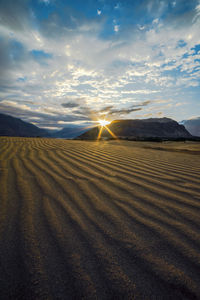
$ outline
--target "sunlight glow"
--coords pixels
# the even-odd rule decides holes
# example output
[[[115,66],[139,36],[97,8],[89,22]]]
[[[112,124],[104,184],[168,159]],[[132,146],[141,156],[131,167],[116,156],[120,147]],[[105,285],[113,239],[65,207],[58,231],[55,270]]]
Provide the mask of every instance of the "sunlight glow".
[[[104,119],[105,120],[98,120],[98,123],[102,126],[104,127],[105,126],[111,123],[111,122]]]

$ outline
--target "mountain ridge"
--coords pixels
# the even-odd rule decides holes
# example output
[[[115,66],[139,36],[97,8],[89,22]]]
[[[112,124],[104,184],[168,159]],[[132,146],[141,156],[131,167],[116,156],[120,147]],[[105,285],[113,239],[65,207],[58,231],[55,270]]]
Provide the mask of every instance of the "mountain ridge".
[[[163,117],[165,118],[136,119],[114,120],[107,126],[118,138],[125,139],[135,140],[139,139],[143,140],[148,139],[159,139],[165,138],[170,139],[185,138],[190,139],[194,137],[187,131],[183,125],[180,125],[175,121],[169,118]],[[86,128],[78,125],[74,126],[65,127],[62,129],[52,133],[52,132],[38,127],[30,123],[24,121],[18,118],[12,117],[12,116],[0,113],[0,136],[11,136],[34,137],[44,137],[78,139],[94,140],[98,137],[100,126],[93,127],[92,129],[86,131]],[[101,138],[114,138],[104,127],[102,130]]]
[[[78,125],[68,126],[63,128],[59,130],[54,131],[38,127],[32,124],[15,117],[6,114],[0,113],[0,136],[9,136],[30,137],[35,137],[62,138],[66,138],[70,139],[74,138],[83,133],[87,130],[85,127]]]
[[[183,125],[180,125],[175,121],[169,118],[152,118],[148,119],[136,119],[120,120],[116,120],[112,121],[109,125],[107,125],[108,130],[103,126],[102,131],[101,138],[113,138],[112,134],[109,133],[109,129],[117,138],[126,139],[136,139],[161,138],[161,139],[165,138],[169,139],[188,138],[192,138],[192,135],[187,131]],[[90,140],[97,139],[101,126],[98,126],[84,133],[77,138],[81,139],[88,139]]]
[[[48,137],[50,136],[47,130],[43,129],[40,128],[30,123],[24,121],[18,118],[5,114],[0,113],[0,136],[10,136],[29,137]]]

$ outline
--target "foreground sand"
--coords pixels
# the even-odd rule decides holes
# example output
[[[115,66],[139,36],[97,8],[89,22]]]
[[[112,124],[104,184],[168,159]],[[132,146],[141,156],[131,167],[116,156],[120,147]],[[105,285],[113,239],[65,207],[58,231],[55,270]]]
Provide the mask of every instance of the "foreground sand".
[[[2,138],[0,140],[0,258],[0,299],[200,299],[200,144],[190,143],[166,143],[100,142],[69,141],[50,139]]]

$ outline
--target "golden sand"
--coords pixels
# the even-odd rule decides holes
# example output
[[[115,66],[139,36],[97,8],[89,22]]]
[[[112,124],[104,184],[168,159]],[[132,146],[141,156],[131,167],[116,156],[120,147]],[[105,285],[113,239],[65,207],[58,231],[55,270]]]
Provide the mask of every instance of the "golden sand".
[[[91,142],[33,138],[13,138],[1,137],[0,143],[0,299],[176,299],[200,299],[200,143],[156,143],[117,141]]]

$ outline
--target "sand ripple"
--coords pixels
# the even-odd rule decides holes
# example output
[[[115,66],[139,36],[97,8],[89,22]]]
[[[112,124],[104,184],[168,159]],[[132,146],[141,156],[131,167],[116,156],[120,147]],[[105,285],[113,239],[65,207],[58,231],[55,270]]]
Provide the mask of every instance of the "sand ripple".
[[[29,138],[10,138],[2,137],[0,141],[0,292],[1,299],[200,299],[200,159],[198,146],[182,145],[162,145],[158,147],[151,144],[125,142],[90,142]]]

